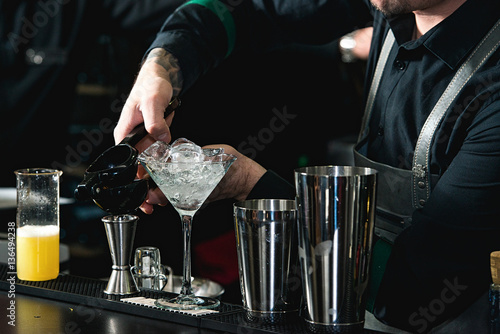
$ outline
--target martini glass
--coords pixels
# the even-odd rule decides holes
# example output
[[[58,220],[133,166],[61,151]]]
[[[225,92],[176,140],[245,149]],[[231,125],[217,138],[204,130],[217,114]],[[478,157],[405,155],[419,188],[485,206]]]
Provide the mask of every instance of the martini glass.
[[[184,243],[183,272],[183,279],[180,294],[176,297],[169,299],[157,299],[156,305],[163,308],[181,310],[192,310],[216,308],[220,302],[214,298],[195,296],[191,284],[191,233],[193,217],[204,202],[226,173],[232,163],[236,160],[235,156],[223,153],[223,149],[202,149],[187,139],[181,138],[170,145],[160,141],[154,143],[139,156],[139,160],[151,177],[179,214],[181,218]]]

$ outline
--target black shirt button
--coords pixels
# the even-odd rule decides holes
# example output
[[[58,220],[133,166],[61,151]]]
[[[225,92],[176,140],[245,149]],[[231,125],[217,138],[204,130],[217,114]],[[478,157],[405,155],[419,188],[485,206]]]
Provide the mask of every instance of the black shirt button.
[[[383,136],[384,134],[384,128],[381,126],[379,126],[377,131],[377,135],[379,136]]]
[[[401,61],[398,59],[397,58],[394,62],[394,67],[399,70],[401,71],[405,69],[405,63]]]

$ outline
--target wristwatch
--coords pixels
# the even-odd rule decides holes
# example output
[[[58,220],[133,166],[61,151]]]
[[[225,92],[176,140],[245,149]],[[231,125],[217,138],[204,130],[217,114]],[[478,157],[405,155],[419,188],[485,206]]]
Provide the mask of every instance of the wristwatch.
[[[347,63],[352,63],[356,61],[356,57],[353,52],[353,50],[356,46],[356,42],[354,38],[354,32],[350,32],[352,33],[347,34],[340,38],[339,43],[339,49],[341,57],[342,62]]]

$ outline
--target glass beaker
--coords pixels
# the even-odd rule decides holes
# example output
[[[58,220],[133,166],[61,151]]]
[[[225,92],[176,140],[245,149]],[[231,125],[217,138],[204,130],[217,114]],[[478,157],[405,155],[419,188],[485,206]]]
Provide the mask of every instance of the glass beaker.
[[[17,275],[20,280],[41,281],[57,278],[59,272],[59,183],[62,172],[54,169],[38,168],[28,168],[14,171],[17,181],[16,248],[16,259]]]

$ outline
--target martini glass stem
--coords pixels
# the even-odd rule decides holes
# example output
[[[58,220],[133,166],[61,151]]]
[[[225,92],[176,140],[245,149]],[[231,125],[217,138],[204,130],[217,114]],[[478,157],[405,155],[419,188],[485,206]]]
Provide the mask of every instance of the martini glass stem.
[[[191,284],[191,237],[192,223],[193,215],[181,214],[182,224],[182,229],[184,241],[184,247],[183,270],[183,276],[181,289],[180,294],[186,296],[194,295]]]

